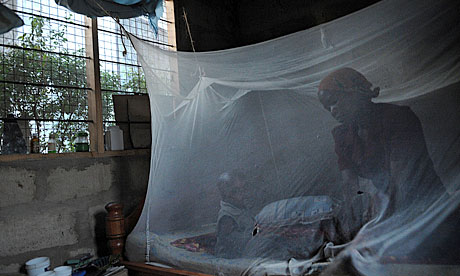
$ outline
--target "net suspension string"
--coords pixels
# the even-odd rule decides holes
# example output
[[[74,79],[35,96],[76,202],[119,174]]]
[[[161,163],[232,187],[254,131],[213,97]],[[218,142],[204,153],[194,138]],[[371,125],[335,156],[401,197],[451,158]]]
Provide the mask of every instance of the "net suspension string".
[[[106,10],[103,6],[99,4],[96,0],[92,0],[106,15],[110,17],[119,25],[120,29],[120,36],[123,47],[124,48],[123,55],[124,57],[127,53],[127,51],[123,38],[123,31],[131,43],[131,45],[135,48],[133,42],[128,34],[127,30],[124,27],[120,22],[119,18],[112,16],[110,12]],[[200,78],[204,76],[205,74],[196,56],[196,51],[194,46],[194,42],[192,38],[190,27],[185,9],[183,6],[183,15],[187,29],[188,34],[194,55],[195,61],[196,62],[199,73]],[[175,101],[176,101],[175,97],[173,97],[173,105],[175,108],[176,104]],[[174,110],[174,118],[176,117],[176,113]],[[134,36],[136,35],[130,34]]]
[[[125,56],[127,53],[126,47],[124,43],[123,38],[122,31],[125,31],[124,32],[130,41],[134,48],[134,44],[129,36],[127,31],[124,27],[120,22],[119,19],[111,15],[109,11],[108,11],[101,5],[95,0],[92,0],[106,15],[110,17],[119,25],[120,29],[120,33],[122,44],[124,48],[123,55]],[[194,42],[192,37],[190,27],[185,9],[183,6],[183,15],[187,29],[187,31],[190,41],[193,53],[194,53],[195,61],[197,63],[198,71],[199,69],[200,78],[204,76],[205,74],[196,56],[196,51],[194,46]]]
[[[197,64],[200,76],[200,78],[205,75],[196,56],[196,51],[194,45],[194,43],[191,32],[190,27],[185,9],[186,8],[182,7],[183,11],[183,17],[185,21],[186,26],[192,49],[192,50],[194,54],[195,61]]]

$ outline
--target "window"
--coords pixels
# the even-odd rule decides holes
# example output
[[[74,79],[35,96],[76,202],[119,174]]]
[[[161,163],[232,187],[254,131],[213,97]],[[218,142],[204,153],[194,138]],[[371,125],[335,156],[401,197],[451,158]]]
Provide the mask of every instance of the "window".
[[[0,36],[0,48],[2,59],[0,66],[0,145],[2,154],[21,153],[30,152],[30,139],[36,133],[40,142],[40,152],[46,153],[48,137],[52,133],[57,137],[57,151],[61,153],[74,151],[73,142],[78,131],[87,131],[90,135],[92,143],[99,143],[94,137],[101,137],[105,128],[116,123],[113,110],[112,95],[121,94],[147,93],[142,68],[138,65],[135,51],[126,37],[122,38],[118,24],[110,17],[98,18],[96,22],[86,17],[72,12],[50,0],[10,0],[3,3],[18,14],[24,21],[25,25]],[[159,33],[156,37],[147,19],[143,17],[119,20],[121,24],[130,32],[163,48],[175,48],[172,1],[165,1],[165,12],[159,22]],[[99,93],[102,109],[98,109],[94,100],[94,93]],[[20,149],[11,146],[12,139],[19,135],[24,141],[13,141]],[[94,82],[100,82],[100,90],[94,87]],[[98,51],[92,51],[94,44],[98,43]],[[99,63],[99,73],[94,65],[94,61]],[[87,35],[91,33],[96,34],[93,40]],[[102,122],[101,127],[93,127],[98,122]],[[97,28],[95,32],[91,28]]]

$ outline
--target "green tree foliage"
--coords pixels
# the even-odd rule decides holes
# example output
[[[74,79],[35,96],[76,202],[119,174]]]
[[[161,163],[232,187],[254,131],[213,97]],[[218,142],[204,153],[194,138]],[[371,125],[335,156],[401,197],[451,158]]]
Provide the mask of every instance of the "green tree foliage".
[[[43,145],[46,141],[45,133],[42,133],[44,122],[39,119],[82,120],[87,119],[87,112],[86,89],[77,89],[86,87],[85,65],[85,59],[75,56],[84,56],[84,49],[77,50],[72,52],[65,48],[67,26],[63,24],[58,25],[56,29],[51,29],[44,28],[50,21],[39,17],[32,17],[30,23],[30,31],[18,37],[21,49],[4,49],[3,54],[3,61],[0,77],[0,81],[6,81],[0,96],[0,110],[2,115],[13,114],[17,117],[35,119],[29,124],[33,132],[38,134]],[[60,141],[67,141],[67,143],[59,143],[57,149],[61,152],[70,150],[70,141],[73,133],[80,129],[87,127],[85,123],[74,123],[67,121],[48,123],[48,131],[54,132]],[[76,89],[62,87],[75,87]]]
[[[63,24],[53,25],[57,28],[51,28],[50,20],[34,16],[30,20],[30,31],[18,37],[19,46],[24,49],[12,48],[4,48],[0,68],[0,116],[5,118],[8,113],[18,117],[31,119],[29,125],[35,133],[39,135],[42,145],[46,143],[49,132],[55,133],[58,141],[58,152],[71,151],[75,133],[82,130],[88,130],[88,123],[63,121],[47,123],[46,134],[44,130],[44,122],[39,119],[88,120],[86,69],[85,49],[73,50],[67,49],[68,38],[66,37],[67,25]],[[116,90],[139,92],[132,89],[132,84],[142,82],[145,88],[145,79],[136,72],[128,72],[128,81],[122,82],[119,75],[114,72],[103,72],[101,74],[101,87]],[[103,93],[103,106],[105,107],[103,120],[113,120],[113,106],[111,93]],[[70,21],[70,16],[66,19]]]

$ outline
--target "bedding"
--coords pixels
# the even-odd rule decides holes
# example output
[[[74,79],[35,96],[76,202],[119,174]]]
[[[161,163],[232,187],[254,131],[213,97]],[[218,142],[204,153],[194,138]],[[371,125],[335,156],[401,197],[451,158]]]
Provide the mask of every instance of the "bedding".
[[[206,236],[212,240],[216,225],[212,224],[196,230],[177,232],[158,235],[151,233],[149,235],[149,260],[160,263],[182,268],[186,267],[188,270],[211,274],[228,275],[238,275],[253,274],[262,275],[269,271],[279,273],[283,273],[277,275],[289,275],[288,262],[278,261],[267,261],[261,264],[260,260],[246,258],[230,259],[218,258],[205,249],[210,247],[191,245],[199,240],[203,242]],[[145,233],[135,232],[128,236],[126,243],[126,255],[130,261],[140,262],[144,262],[146,259]],[[247,271],[248,267],[257,267],[257,272],[251,270],[251,272]]]
[[[288,261],[264,261],[253,259],[229,259],[217,258],[205,250],[212,250],[209,242],[215,239],[214,233],[215,225],[210,225],[194,231],[184,231],[160,235],[150,234],[150,260],[161,264],[165,264],[181,268],[187,267],[188,270],[217,275],[303,275],[303,273],[311,273],[305,275],[316,275],[320,272],[325,270],[330,266],[330,262],[320,262],[313,264],[306,262],[303,260],[292,259]],[[389,276],[405,276],[409,275],[426,276],[440,275],[445,276],[455,276],[460,275],[460,266],[456,265],[440,264],[434,264],[427,260],[416,260],[412,259],[408,256],[397,257],[393,256],[388,256],[383,259],[383,271]],[[134,234],[129,235],[126,244],[126,253],[130,261],[145,262],[145,236],[135,232]],[[198,242],[200,250],[194,251],[184,245]],[[252,265],[251,269],[247,268]]]
[[[216,224],[210,224],[193,231],[182,231],[159,235],[150,233],[147,245],[149,249],[143,248],[145,236],[139,233],[131,234],[128,239],[126,248],[128,257],[137,261],[142,261],[146,251],[149,260],[179,267],[186,267],[197,271],[211,274],[217,271],[226,275],[239,275],[243,274],[262,275],[273,273],[279,275],[288,275],[310,273],[322,270],[326,267],[325,263],[319,263],[332,257],[339,252],[343,246],[334,246],[333,241],[341,241],[335,218],[340,210],[339,205],[328,196],[304,196],[275,201],[265,206],[255,218],[256,224],[253,232],[253,236],[244,249],[241,258],[231,259],[221,258],[214,255],[214,249],[216,242]],[[355,202],[361,201],[358,197]]]

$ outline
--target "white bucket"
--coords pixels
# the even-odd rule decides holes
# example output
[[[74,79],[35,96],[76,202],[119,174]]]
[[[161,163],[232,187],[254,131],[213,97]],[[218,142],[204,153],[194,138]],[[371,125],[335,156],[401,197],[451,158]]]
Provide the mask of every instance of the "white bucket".
[[[55,268],[54,267],[55,276],[71,276],[72,274],[72,267],[70,266],[60,266]]]
[[[26,262],[25,266],[28,274],[30,276],[37,276],[42,273],[50,269],[50,259],[47,257],[39,257],[30,260]]]
[[[36,275],[39,276],[56,276],[56,273],[53,271],[48,271],[44,272],[40,274]]]

